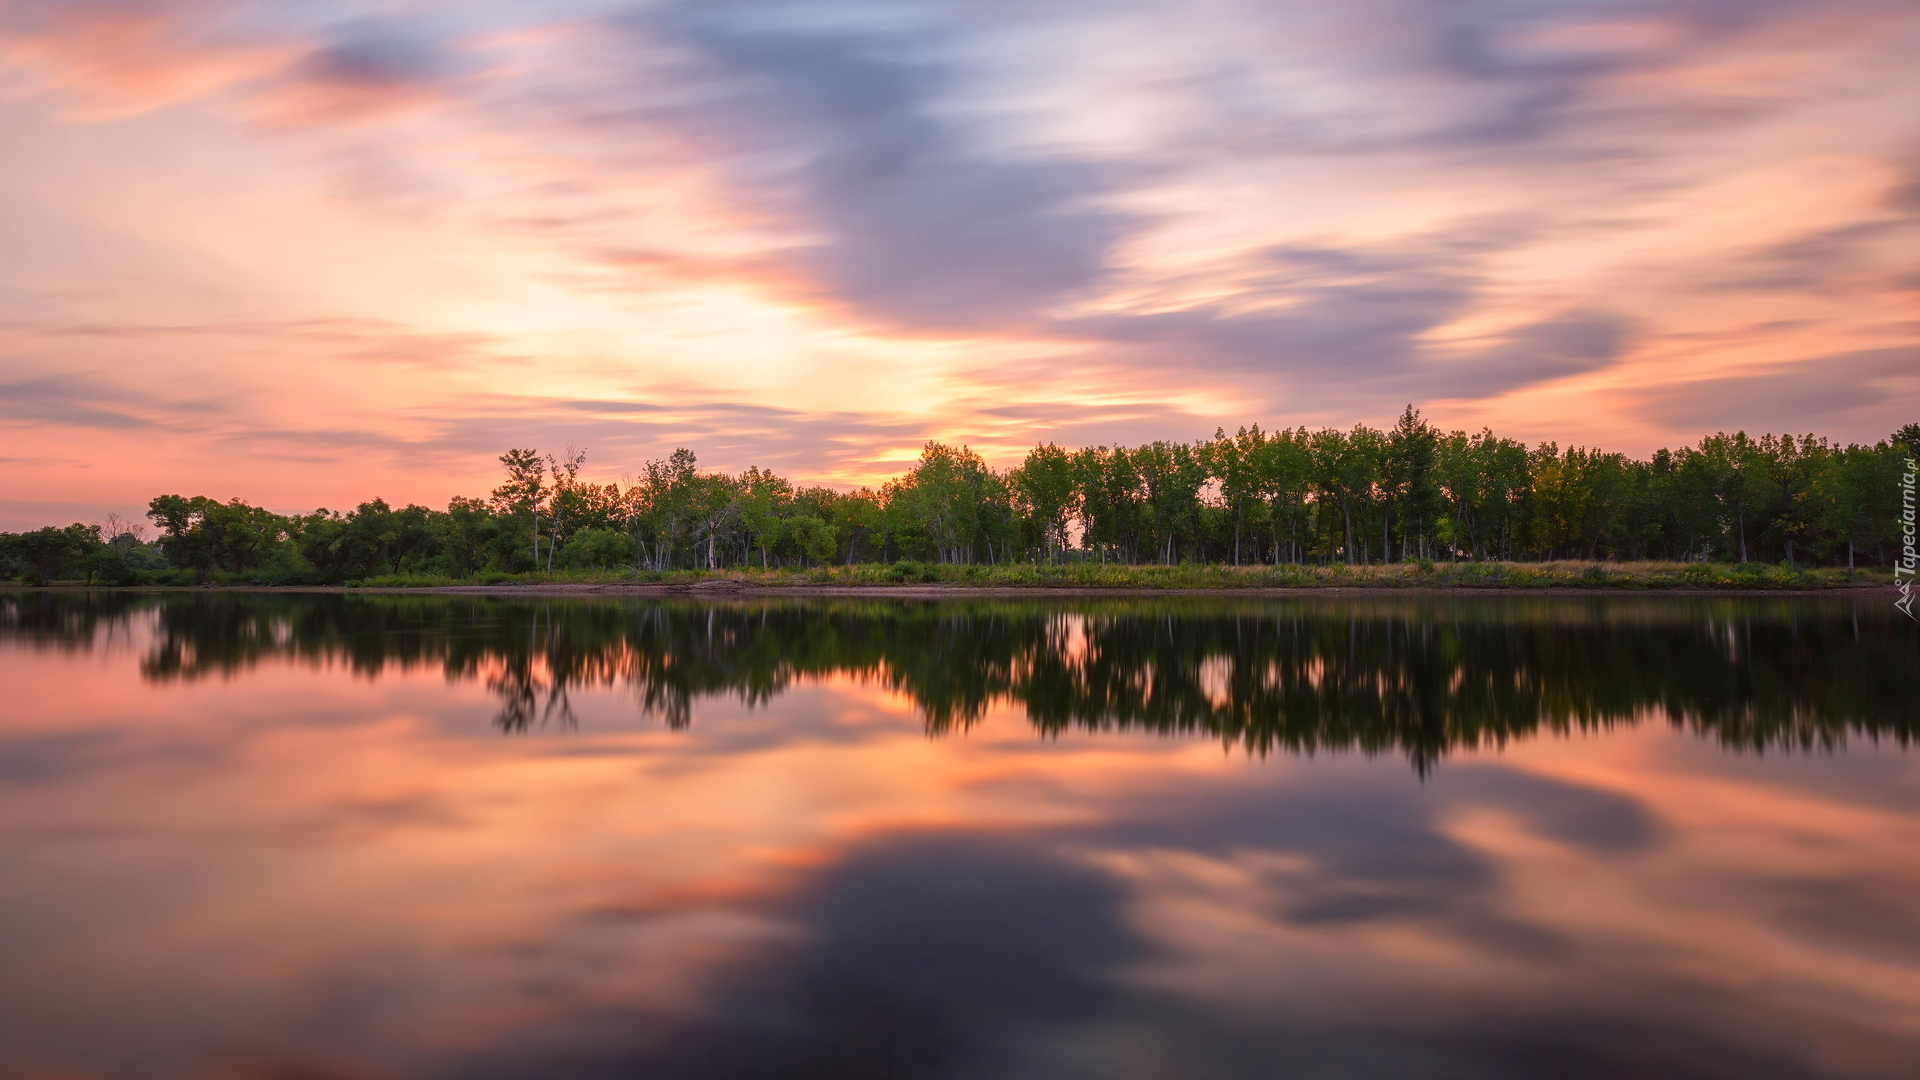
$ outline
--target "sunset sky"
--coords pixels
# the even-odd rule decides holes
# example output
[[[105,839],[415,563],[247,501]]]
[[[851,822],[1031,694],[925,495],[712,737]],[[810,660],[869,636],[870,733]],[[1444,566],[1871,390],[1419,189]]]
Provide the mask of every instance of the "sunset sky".
[[[159,492],[237,496],[284,511],[486,492],[506,446],[587,447],[593,479],[615,480],[685,444],[709,467],[771,466],[801,481],[853,485],[897,473],[928,437],[967,443],[1004,466],[1040,439],[1072,444],[1205,437],[1217,426],[1386,423],[1411,401],[1442,425],[1642,453],[1735,426],[1871,440],[1920,417],[1920,4],[1910,0],[1183,0],[687,0],[683,2],[0,0],[0,529],[138,513]]]

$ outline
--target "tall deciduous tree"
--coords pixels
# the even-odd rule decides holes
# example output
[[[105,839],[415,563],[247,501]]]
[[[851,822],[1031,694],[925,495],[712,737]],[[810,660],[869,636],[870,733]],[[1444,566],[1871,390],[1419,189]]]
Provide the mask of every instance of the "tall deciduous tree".
[[[546,462],[551,479],[549,501],[551,526],[547,562],[548,571],[552,571],[554,554],[566,540],[568,523],[586,509],[587,497],[578,479],[579,473],[586,457],[586,449],[569,448],[564,458],[547,455]]]
[[[1010,480],[1024,510],[1033,523],[1048,562],[1054,562],[1058,551],[1066,546],[1068,523],[1077,503],[1078,488],[1073,458],[1068,452],[1050,442],[1035,447],[1011,474]]]
[[[740,474],[736,483],[740,499],[739,518],[749,537],[749,543],[759,548],[763,568],[770,566],[770,549],[780,541],[784,522],[791,508],[793,490],[789,482],[770,471],[754,466]]]
[[[539,520],[546,508],[551,492],[546,480],[546,464],[537,451],[530,448],[514,448],[501,455],[499,460],[507,475],[506,480],[492,491],[492,506],[495,512],[527,521],[532,566],[537,569],[541,564]]]

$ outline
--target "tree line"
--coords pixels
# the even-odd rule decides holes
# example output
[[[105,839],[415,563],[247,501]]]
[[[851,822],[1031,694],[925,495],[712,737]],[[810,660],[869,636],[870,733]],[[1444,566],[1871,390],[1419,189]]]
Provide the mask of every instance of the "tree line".
[[[1920,423],[1868,446],[1807,435],[1718,434],[1647,457],[1437,429],[1409,405],[1393,427],[1217,431],[1212,439],[1070,449],[1046,442],[1009,469],[996,469],[967,447],[928,442],[911,470],[875,488],[847,491],[800,485],[759,466],[737,473],[702,470],[691,449],[646,462],[628,485],[583,481],[584,450],[555,455],[514,448],[502,455],[503,481],[487,496],[453,498],[444,510],[372,500],[348,510],[282,515],[237,499],[161,495],[149,504],[151,526],[116,520],[0,536],[0,574],[19,580],[124,584],[145,581],[255,580],[274,583],[336,583],[386,575],[427,574],[452,577],[586,570],[664,571],[910,561],[966,564],[1031,562],[1357,564],[1422,560],[1666,560],[1887,566],[1900,557],[1901,481],[1920,452]]]

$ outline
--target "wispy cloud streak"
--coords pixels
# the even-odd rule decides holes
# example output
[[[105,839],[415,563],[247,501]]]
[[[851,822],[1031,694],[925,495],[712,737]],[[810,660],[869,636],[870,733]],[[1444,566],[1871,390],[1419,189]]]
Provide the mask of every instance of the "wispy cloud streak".
[[[304,493],[439,468],[466,484],[504,441],[592,442],[626,464],[693,442],[728,466],[757,462],[844,484],[874,476],[926,437],[967,439],[1003,456],[1036,438],[1196,437],[1219,424],[1378,421],[1416,400],[1442,420],[1642,450],[1719,426],[1831,426],[1842,437],[1872,437],[1920,407],[1908,365],[1920,366],[1920,87],[1906,77],[1920,12],[1895,0],[1578,0],[1553,6],[1364,0],[1354,3],[772,0],[387,5],[226,0],[18,0],[0,9],[0,121],[26,151],[0,173],[0,210],[35,226],[0,234],[0,431],[7,457],[76,461],[162,443],[169,466]]]

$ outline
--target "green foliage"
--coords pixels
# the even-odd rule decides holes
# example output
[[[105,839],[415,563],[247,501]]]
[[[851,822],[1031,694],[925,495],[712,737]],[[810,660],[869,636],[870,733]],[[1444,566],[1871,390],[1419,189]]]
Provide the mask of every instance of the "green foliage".
[[[1050,442],[1031,450],[1022,464],[1009,473],[1008,481],[1014,496],[1014,506],[1031,526],[1029,540],[1036,541],[1050,563],[1069,542],[1070,516],[1078,504],[1074,460],[1068,452]]]
[[[236,498],[225,503],[203,496],[188,498],[177,495],[161,495],[150,502],[148,515],[163,532],[159,544],[171,566],[193,570],[198,581],[205,581],[216,571],[241,571],[264,564],[277,546],[288,538],[290,524],[286,519]]]
[[[888,504],[898,509],[896,531],[904,545],[920,553],[930,552],[941,563],[971,563],[987,527],[987,550],[991,558],[996,504],[1006,504],[1006,480],[993,472],[979,456],[964,446],[957,450],[936,442],[928,442],[915,468],[883,492]]]
[[[786,534],[805,563],[812,564],[830,561],[836,552],[838,540],[831,526],[819,517],[811,513],[801,513],[791,517],[786,526]]]
[[[1557,587],[1570,575],[1526,566],[1568,563],[1585,584],[1771,588],[1812,568],[1886,569],[1897,554],[1898,483],[1912,430],[1875,445],[1842,445],[1811,435],[1718,434],[1640,460],[1600,449],[1437,430],[1410,404],[1391,429],[1219,429],[1211,440],[1067,449],[1045,442],[1010,469],[997,470],[967,447],[928,442],[911,470],[873,491],[802,487],[757,465],[737,474],[703,471],[688,448],[645,464],[630,486],[582,481],[583,450],[558,457],[516,448],[500,456],[504,478],[487,499],[456,497],[442,510],[370,499],[349,511],[283,516],[237,499],[159,495],[147,510],[160,535],[149,545],[125,529],[52,528],[0,537],[0,574],[37,582],[337,584],[373,580],[546,580],[585,573],[661,582],[743,572],[933,583],[1078,583],[1196,588],[1353,580],[1388,586],[1405,575],[1341,569],[1414,566],[1423,581]],[[1627,574],[1610,568],[1617,563],[1730,564],[1747,569]],[[1208,564],[1266,573],[1264,577],[1181,568]]]
[[[396,573],[375,575],[349,583],[357,587],[372,588],[417,588],[438,587],[464,583],[462,580],[444,575],[420,573]]]
[[[439,514],[415,504],[394,512],[383,499],[374,499],[344,516],[321,510],[298,522],[293,544],[320,581],[334,583],[381,574],[416,572],[441,561],[451,524],[451,514]]]
[[[501,455],[499,460],[507,475],[503,483],[494,489],[490,505],[495,514],[513,521],[524,529],[522,535],[530,553],[530,566],[537,567],[541,564],[540,520],[548,505],[552,493],[546,481],[546,464],[536,450],[516,447]]]
[[[571,570],[606,570],[632,566],[635,549],[633,537],[623,530],[588,527],[577,531],[568,540],[559,555],[559,566]]]
[[[57,581],[86,585],[124,586],[142,582],[145,572],[164,565],[157,552],[126,531],[103,540],[103,526],[77,523],[63,528],[51,526],[16,534],[0,533],[0,578],[38,586],[48,585]]]
[[[1920,422],[1905,424],[1889,437],[1889,442],[1898,447],[1902,447],[1909,456],[1920,459]]]
[[[11,576],[31,584],[44,585],[56,580],[71,577],[77,569],[87,562],[94,547],[103,547],[97,530],[77,524],[64,528],[48,526],[34,531],[0,536],[0,563],[4,563]]]

